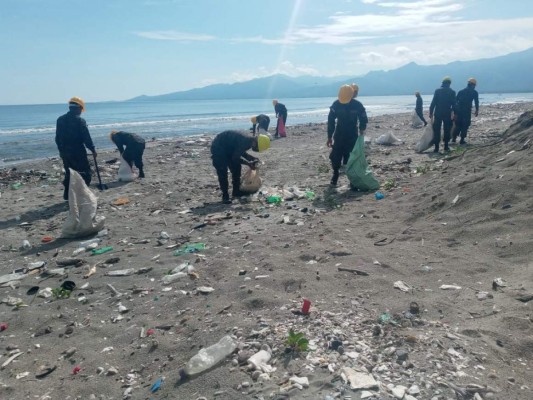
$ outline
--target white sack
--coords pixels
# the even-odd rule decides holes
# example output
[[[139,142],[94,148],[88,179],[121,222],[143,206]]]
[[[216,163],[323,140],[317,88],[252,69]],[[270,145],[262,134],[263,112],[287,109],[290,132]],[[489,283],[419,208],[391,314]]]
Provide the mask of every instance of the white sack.
[[[393,145],[399,143],[401,143],[401,140],[396,137],[393,133],[389,132],[389,133],[380,136],[374,141],[378,144],[383,145]]]
[[[118,180],[124,182],[130,182],[136,179],[138,176],[133,170],[131,166],[126,162],[122,156],[120,158],[120,164],[118,172]]]
[[[62,238],[73,238],[84,237],[98,232],[103,229],[105,221],[105,217],[96,217],[97,203],[97,198],[94,193],[90,190],[78,172],[70,169],[69,198],[69,213],[62,227]]]
[[[421,153],[428,149],[433,143],[433,135],[434,137],[433,129],[433,125],[431,121],[425,128],[421,138],[415,147],[415,152],[420,153]]]
[[[419,128],[423,126],[423,122],[415,111],[413,111],[411,122],[411,126],[414,128]]]
[[[247,168],[248,169],[241,178],[240,191],[252,194],[257,192],[260,188],[262,184],[262,180],[258,173],[257,167],[256,169]]]

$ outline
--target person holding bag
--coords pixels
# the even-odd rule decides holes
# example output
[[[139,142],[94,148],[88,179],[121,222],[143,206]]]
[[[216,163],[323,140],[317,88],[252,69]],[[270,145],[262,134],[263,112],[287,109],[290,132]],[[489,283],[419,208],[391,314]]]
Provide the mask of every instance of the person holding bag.
[[[243,132],[232,130],[228,130],[218,134],[212,142],[211,147],[212,163],[216,170],[221,191],[222,191],[222,202],[229,205],[231,201],[229,194],[228,169],[230,170],[232,177],[233,197],[239,197],[245,194],[240,191],[241,177],[241,164],[247,165],[253,170],[260,160],[247,153],[247,150],[251,149],[256,152],[261,152],[267,150],[270,146],[270,139],[265,135],[261,134],[252,137]]]
[[[117,147],[124,160],[132,167],[134,163],[139,170],[139,178],[144,178],[145,176],[143,166],[144,166],[142,158],[145,148],[145,140],[137,134],[115,130],[110,133],[110,139]]]

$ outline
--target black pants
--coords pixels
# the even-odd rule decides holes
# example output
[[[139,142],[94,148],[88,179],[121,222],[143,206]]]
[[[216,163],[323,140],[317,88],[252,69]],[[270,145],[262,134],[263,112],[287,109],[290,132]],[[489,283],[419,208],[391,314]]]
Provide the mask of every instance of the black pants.
[[[143,171],[143,162],[142,158],[145,148],[145,143],[138,143],[133,145],[127,146],[122,155],[125,161],[131,166],[135,165],[139,170],[139,171]]]
[[[466,137],[468,132],[468,129],[471,123],[471,115],[467,115],[459,113],[457,116],[455,123],[455,129],[453,133],[453,139],[456,139],[459,135],[463,141]]]
[[[241,167],[241,163],[235,164],[230,159],[223,157],[218,157],[214,155],[212,157],[212,163],[216,170],[219,182],[219,185],[222,192],[223,198],[229,198],[229,191],[228,172],[228,168],[232,174],[232,178],[233,196],[237,195],[240,191]]]
[[[425,126],[426,124],[427,126],[427,122],[424,117],[422,110],[416,110],[416,113],[420,119],[421,119]]]
[[[342,164],[346,165],[349,158],[349,156],[352,151],[357,139],[357,135],[353,137],[338,139],[334,139],[333,146],[329,157],[331,161],[332,167],[334,172],[339,170]]]
[[[441,117],[435,116],[433,124],[434,136],[434,140],[435,150],[438,150],[441,139],[441,124],[443,127],[444,137],[443,139],[446,148],[450,140],[451,131],[452,123],[451,117]]]
[[[72,169],[78,172],[88,186],[89,186],[92,178],[92,175],[86,152],[81,153],[67,154],[62,155],[62,159],[65,171],[65,175],[63,183],[64,187],[64,198],[67,199],[70,180],[70,173],[69,169]]]
[[[277,122],[275,134],[277,136],[279,135],[278,131],[279,127],[279,122],[281,117],[283,120],[284,126],[286,127],[287,114],[282,114],[280,115],[279,116]]]

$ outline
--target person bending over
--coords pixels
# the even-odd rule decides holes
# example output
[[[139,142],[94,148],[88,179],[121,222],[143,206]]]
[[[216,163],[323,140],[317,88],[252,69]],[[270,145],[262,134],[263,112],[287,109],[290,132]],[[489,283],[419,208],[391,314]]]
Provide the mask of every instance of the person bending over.
[[[270,123],[270,119],[267,115],[263,114],[258,115],[251,118],[251,121],[253,125],[252,127],[252,131],[255,136],[256,132],[256,128],[257,126],[257,130],[262,129],[267,132],[268,132],[268,128]]]
[[[110,139],[117,147],[121,155],[128,164],[132,167],[134,163],[139,170],[139,178],[144,178],[145,177],[142,158],[145,148],[145,140],[137,134],[114,130],[110,134]]]
[[[233,189],[232,193],[233,197],[239,197],[244,194],[240,192],[241,164],[245,164],[254,169],[259,160],[246,152],[251,149],[256,152],[261,152],[267,150],[270,146],[270,139],[265,135],[260,134],[252,137],[243,132],[232,130],[228,130],[218,134],[213,141],[211,145],[211,149],[212,163],[216,170],[220,188],[222,192],[222,202],[229,205],[231,201],[229,194],[228,169],[230,170],[232,177],[232,183]]]

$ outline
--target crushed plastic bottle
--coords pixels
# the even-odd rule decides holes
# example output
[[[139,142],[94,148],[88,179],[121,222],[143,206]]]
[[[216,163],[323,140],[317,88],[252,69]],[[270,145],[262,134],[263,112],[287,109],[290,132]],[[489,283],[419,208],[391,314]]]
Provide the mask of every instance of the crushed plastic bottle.
[[[104,247],[100,249],[93,249],[92,252],[93,255],[97,255],[106,253],[113,250],[113,247],[109,246],[110,247]]]
[[[231,337],[226,335],[217,343],[201,350],[188,361],[183,371],[187,377],[197,375],[211,368],[223,360],[235,350],[237,345],[235,341]]]
[[[315,194],[314,192],[310,190],[306,190],[305,193],[305,197],[309,200],[314,200],[315,198]]]
[[[183,255],[181,254],[197,253],[206,248],[205,244],[203,243],[190,243],[192,244],[188,244],[177,250],[172,253],[176,256]]]
[[[267,203],[272,204],[280,204],[283,200],[281,196],[270,196],[266,198]]]
[[[17,190],[21,188],[22,184],[21,182],[16,182],[12,184],[11,187],[12,190]]]

